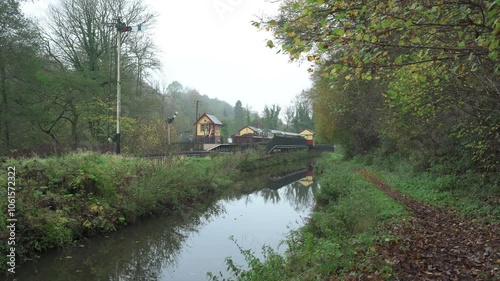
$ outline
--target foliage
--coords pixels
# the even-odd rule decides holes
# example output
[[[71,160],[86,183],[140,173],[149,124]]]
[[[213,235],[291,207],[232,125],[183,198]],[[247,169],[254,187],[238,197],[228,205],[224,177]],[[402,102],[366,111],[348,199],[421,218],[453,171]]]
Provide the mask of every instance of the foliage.
[[[279,116],[281,109],[280,105],[273,104],[271,107],[265,106],[264,109],[262,116],[262,128],[271,129],[277,129],[280,121]]]
[[[254,22],[255,26],[272,32],[275,40],[268,40],[267,45],[272,48],[279,46],[293,60],[306,60],[312,64],[310,70],[315,72],[314,96],[316,125],[322,137],[342,144],[354,154],[364,154],[380,145],[389,150],[409,151],[416,149],[431,161],[450,154],[459,155],[466,154],[470,160],[470,167],[484,173],[493,174],[498,172],[500,148],[495,140],[499,133],[500,110],[499,105],[500,45],[500,23],[498,19],[500,8],[498,1],[399,1],[367,2],[336,0],[332,1],[300,0],[289,0],[282,3],[279,15]],[[367,126],[368,132],[347,127],[342,124]],[[364,97],[368,102],[358,99],[355,95]]]
[[[451,72],[464,73],[470,71],[479,66],[473,61],[490,64],[490,68],[498,70],[499,62],[498,53],[500,24],[497,19],[500,6],[496,1],[465,1],[459,3],[445,0],[437,1],[412,1],[358,2],[338,0],[332,1],[300,0],[290,0],[283,3],[279,15],[273,18],[253,24],[271,30],[285,52],[289,53],[292,59],[296,59],[303,55],[310,61],[320,62],[325,55],[337,54],[336,65],[330,66],[333,73],[342,69],[347,69],[354,75],[375,78],[374,71],[380,68],[416,64],[429,61],[455,64],[458,69],[450,69]],[[472,63],[459,68],[464,62],[462,58]],[[274,43],[267,44],[274,47]]]
[[[41,43],[34,25],[22,16],[18,2],[9,0],[0,2],[0,120],[0,149],[11,149],[18,143],[29,146],[31,142],[23,138],[17,131],[29,130],[30,126],[26,123],[32,121],[36,115],[22,106],[26,103],[37,103],[37,98],[32,95],[19,95],[19,93],[28,93],[36,87],[32,87],[30,81],[36,81],[35,70],[40,68],[41,63],[37,56]]]
[[[294,99],[289,107],[285,108],[284,115],[285,128],[284,129],[285,131],[296,132],[298,133],[306,129],[313,130],[315,127],[313,119],[313,109],[311,95],[311,91],[309,90],[307,91],[303,91],[298,95]]]
[[[317,197],[317,204],[306,227],[290,233],[284,243],[287,247],[285,255],[280,255],[273,249],[266,246],[262,247],[263,260],[258,259],[253,252],[242,248],[236,243],[246,260],[246,266],[236,265],[230,257],[226,261],[228,271],[234,274],[232,278],[226,278],[220,274],[209,273],[210,280],[259,280],[321,280],[349,278],[361,279],[368,278],[369,274],[381,279],[387,279],[392,277],[393,273],[389,265],[377,258],[375,246],[380,243],[390,242],[391,237],[380,229],[384,223],[401,221],[405,216],[404,208],[378,190],[372,185],[364,180],[347,165],[339,163],[332,166],[332,159],[329,155],[318,161],[315,170],[322,171],[322,175],[320,179],[321,188]],[[334,154],[335,159],[339,158]]]
[[[446,207],[454,211],[461,217],[467,217],[475,221],[498,221],[500,210],[499,206],[500,182],[498,175],[492,175],[488,177],[481,173],[465,168],[461,171],[455,169],[459,165],[460,159],[450,159],[442,163],[436,163],[424,173],[418,165],[417,158],[394,154],[385,157],[374,153],[361,157],[355,157],[352,162],[366,166],[373,171],[389,185],[417,200],[441,207]]]
[[[252,167],[252,171],[266,169],[300,159],[305,155],[301,153],[276,155],[262,162],[260,154],[233,155],[229,156],[214,155],[209,158],[165,158],[156,160],[124,157],[86,152],[80,152],[57,157],[22,159],[1,158],[0,184],[7,186],[7,166],[16,167],[16,217],[19,222],[16,226],[16,249],[20,262],[28,258],[32,258],[41,252],[51,248],[64,246],[84,237],[112,232],[126,224],[134,223],[137,219],[159,212],[174,212],[192,208],[220,195],[250,170],[244,168]],[[1,239],[8,237],[8,228],[0,231]],[[1,200],[0,207],[7,211],[7,200]],[[0,216],[0,223],[6,225],[5,211]],[[4,251],[8,245],[4,242],[0,247]],[[255,165],[251,165],[249,161],[260,161]]]
[[[50,6],[47,15],[48,23],[34,25],[21,14],[18,1],[8,0],[0,4],[0,110],[0,154],[12,156],[51,155],[83,147],[103,151],[112,151],[114,146],[107,141],[115,137],[116,127],[116,30],[108,24],[114,22],[118,15],[125,15],[122,21],[131,25],[140,23],[153,26],[157,15],[139,0],[119,0],[113,1],[91,0],[62,1]],[[152,153],[161,154],[167,147],[165,120],[177,110],[180,114],[172,125],[172,141],[178,141],[177,135],[191,131],[195,117],[194,101],[200,100],[200,110],[222,116],[224,112],[232,112],[232,107],[227,103],[201,95],[195,90],[186,89],[178,82],[174,82],[163,90],[147,83],[147,69],[155,69],[160,65],[156,57],[157,51],[148,34],[141,32],[122,32],[121,95],[121,121],[122,151],[129,154]],[[232,116],[227,114],[226,119],[231,120]]]

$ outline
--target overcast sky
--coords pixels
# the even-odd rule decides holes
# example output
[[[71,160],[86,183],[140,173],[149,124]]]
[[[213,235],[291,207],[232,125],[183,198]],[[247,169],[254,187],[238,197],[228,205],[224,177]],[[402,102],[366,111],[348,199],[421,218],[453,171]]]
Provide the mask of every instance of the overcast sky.
[[[277,49],[270,49],[265,46],[265,42],[272,38],[270,33],[259,31],[249,23],[259,15],[277,13],[279,3],[271,3],[267,0],[143,0],[155,11],[159,13],[157,25],[146,32],[151,33],[160,51],[162,69],[155,74],[153,79],[165,85],[177,80],[186,87],[198,90],[200,94],[226,101],[234,106],[237,100],[241,100],[244,106],[248,104],[255,111],[262,112],[265,105],[279,104],[283,108],[289,105],[294,96],[311,86],[307,66],[289,62],[286,55],[276,53]],[[58,0],[39,0],[24,4],[23,9],[27,16],[44,16],[49,2],[57,4]],[[138,23],[126,23],[132,25]]]

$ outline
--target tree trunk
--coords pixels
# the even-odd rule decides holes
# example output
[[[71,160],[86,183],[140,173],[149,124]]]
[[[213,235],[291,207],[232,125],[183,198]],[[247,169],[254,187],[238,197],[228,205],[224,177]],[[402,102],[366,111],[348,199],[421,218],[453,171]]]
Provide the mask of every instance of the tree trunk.
[[[7,152],[10,148],[10,134],[8,116],[8,99],[7,95],[6,78],[6,67],[3,63],[0,67],[0,90],[2,98],[2,103],[3,105],[2,110],[2,114],[1,114],[3,122],[3,131],[5,142]]]
[[[73,144],[73,149],[76,149],[79,143],[78,128],[78,123],[79,115],[77,112],[77,110],[74,104],[71,101],[70,105],[69,103],[73,118],[70,122],[71,124],[71,133]]]

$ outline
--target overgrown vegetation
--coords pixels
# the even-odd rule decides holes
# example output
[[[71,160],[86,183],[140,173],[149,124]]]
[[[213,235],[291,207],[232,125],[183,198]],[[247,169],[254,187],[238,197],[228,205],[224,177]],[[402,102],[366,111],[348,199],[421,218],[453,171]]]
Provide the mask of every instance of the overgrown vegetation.
[[[172,158],[157,160],[124,157],[83,152],[57,157],[14,160],[5,158],[1,160],[0,185],[7,186],[7,167],[11,166],[16,168],[16,206],[15,214],[18,221],[16,225],[16,253],[18,262],[30,258],[47,249],[67,245],[80,238],[114,231],[118,228],[134,222],[142,217],[158,212],[183,212],[211,198],[215,198],[247,174],[260,168],[279,165],[305,157],[303,153],[290,153],[263,158],[264,155],[255,153],[233,154],[229,156],[216,155],[209,158]],[[6,218],[7,200],[0,200],[0,224],[7,225]],[[4,227],[0,232],[0,237],[4,242],[9,234]],[[1,243],[0,250],[6,252],[7,243]],[[0,258],[2,266],[6,265],[5,255]],[[252,161],[260,163],[251,166]]]
[[[430,1],[413,0],[405,1],[390,0],[386,1],[306,0],[286,0],[281,3],[279,14],[255,21],[254,26],[272,32],[273,39],[267,42],[267,46],[288,54],[291,60],[308,60],[314,83],[311,92],[316,129],[320,137],[344,147],[348,156],[363,155],[380,148],[390,153],[414,153],[421,156],[422,164],[429,166],[446,163],[446,168],[474,171],[488,176],[498,174],[500,165],[499,127],[500,121],[500,22],[498,18],[500,3],[496,1],[480,0],[450,1],[446,0]]]
[[[376,275],[383,278],[390,278],[393,274],[389,265],[376,257],[376,244],[391,242],[391,237],[381,228],[385,224],[394,223],[404,220],[406,216],[403,206],[386,196],[374,186],[366,181],[346,164],[333,164],[333,160],[339,157],[337,153],[317,161],[316,171],[322,174],[320,180],[321,188],[317,197],[317,203],[307,225],[299,230],[291,232],[284,242],[287,248],[285,256],[278,254],[276,250],[267,246],[263,246],[264,261],[259,260],[252,251],[240,248],[246,260],[247,265],[236,265],[229,257],[227,261],[228,269],[236,280],[321,280],[326,279],[330,276],[343,276],[353,278],[366,278]],[[211,280],[221,280],[227,277],[216,274],[210,273]]]
[[[250,250],[239,247],[246,261],[244,265],[235,264],[230,257],[226,261],[231,277],[220,274],[209,273],[210,280],[363,280],[368,279],[391,280],[398,276],[389,260],[383,259],[379,249],[396,243],[389,230],[393,227],[404,228],[409,218],[409,214],[404,206],[394,200],[356,172],[357,168],[368,169],[380,176],[388,185],[417,200],[445,208],[451,208],[459,218],[467,218],[471,221],[486,225],[500,222],[499,186],[492,184],[483,185],[481,174],[472,172],[461,175],[446,173],[439,169],[422,172],[418,162],[412,161],[405,157],[394,155],[390,157],[372,154],[363,157],[359,156],[350,161],[342,152],[337,152],[323,157],[316,163],[315,175],[321,174],[320,179],[321,188],[316,198],[316,205],[306,225],[300,229],[290,233],[283,242],[287,249],[284,255],[279,254],[277,250],[267,246],[262,247],[263,260],[258,259],[255,253]]]
[[[396,153],[389,155],[381,155],[378,151],[364,156],[357,156],[352,160],[353,165],[362,165],[367,169],[375,173],[389,185],[417,200],[441,207],[451,208],[460,216],[483,222],[492,222],[500,220],[500,177],[496,175],[486,175],[475,170],[457,170],[456,167],[461,163],[436,163],[424,170],[418,158],[407,154]]]

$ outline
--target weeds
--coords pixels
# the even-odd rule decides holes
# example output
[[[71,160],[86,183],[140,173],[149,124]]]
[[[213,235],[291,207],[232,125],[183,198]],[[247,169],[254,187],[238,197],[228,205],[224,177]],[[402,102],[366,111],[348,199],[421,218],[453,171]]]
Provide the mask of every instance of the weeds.
[[[247,271],[243,266],[235,265],[231,258],[227,259],[228,270],[233,277],[224,277],[222,273],[216,275],[211,273],[207,276],[213,280],[327,280],[332,277],[336,280],[344,277],[367,279],[367,272],[375,273],[379,279],[390,279],[393,274],[390,266],[378,258],[375,246],[379,243],[384,243],[392,238],[381,229],[384,224],[400,221],[407,215],[402,206],[384,194],[357,174],[347,164],[337,163],[340,155],[334,154],[317,162],[316,169],[323,173],[320,179],[321,188],[316,198],[317,203],[307,225],[298,230],[290,232],[284,242],[287,247],[286,254],[280,255],[270,247],[263,247],[262,252],[265,258],[262,262],[253,253],[240,247],[240,251],[245,258]]]
[[[459,163],[434,163],[422,170],[421,164],[410,156],[396,154],[383,157],[374,157],[373,163],[367,168],[384,180],[389,185],[417,200],[429,203],[437,206],[450,208],[456,212],[459,216],[468,217],[475,220],[487,222],[498,222],[500,218],[500,177],[492,175],[486,176],[475,171],[469,170],[462,170]],[[373,156],[356,157],[351,165],[366,165],[365,158]]]
[[[16,253],[19,261],[35,257],[39,253],[50,248],[66,246],[83,237],[112,232],[121,227],[153,213],[185,211],[223,193],[247,172],[300,158],[302,154],[286,154],[269,157],[261,154],[237,154],[228,156],[216,155],[209,158],[173,158],[154,160],[82,152],[43,159],[37,158],[16,160],[12,159],[1,159],[0,184],[7,187],[7,166],[16,166],[16,217],[18,221],[16,232]],[[8,237],[7,229],[3,228],[0,232],[0,237],[3,242]],[[7,219],[4,211],[0,213],[0,224],[5,225]],[[0,257],[0,268],[6,267],[6,255]],[[7,200],[0,200],[0,209],[7,210]],[[0,251],[6,252],[7,243],[1,243]]]

